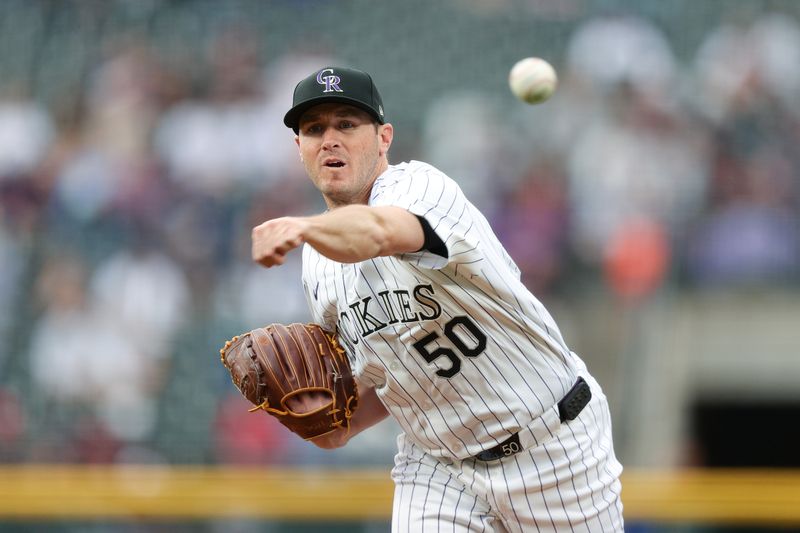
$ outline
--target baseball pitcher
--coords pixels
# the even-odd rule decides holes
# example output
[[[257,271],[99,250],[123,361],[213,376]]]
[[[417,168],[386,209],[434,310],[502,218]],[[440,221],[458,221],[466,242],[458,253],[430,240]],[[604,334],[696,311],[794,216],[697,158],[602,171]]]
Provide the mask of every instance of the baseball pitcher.
[[[386,119],[381,97],[369,73],[346,68],[326,67],[298,82],[284,124],[293,130],[304,168],[328,206],[326,213],[308,217],[289,216],[266,221],[252,230],[252,258],[266,268],[281,265],[290,251],[302,246],[302,280],[314,321],[326,334],[295,327],[300,337],[327,335],[337,343],[326,361],[343,352],[348,368],[338,362],[329,385],[320,386],[324,378],[310,380],[299,394],[284,391],[271,401],[267,395],[276,370],[263,370],[268,359],[295,370],[277,381],[298,382],[294,375],[307,375],[308,359],[286,365],[280,351],[296,352],[306,341],[288,337],[285,331],[255,334],[234,344],[244,346],[244,368],[234,380],[259,409],[306,414],[335,413],[323,430],[300,434],[322,448],[343,447],[350,438],[390,415],[402,426],[392,475],[395,485],[392,526],[393,532],[445,531],[472,532],[586,531],[599,533],[624,530],[619,478],[622,468],[614,453],[607,398],[580,358],[570,350],[551,315],[520,281],[520,273],[483,216],[448,175],[419,160],[389,165],[388,156],[394,129]],[[352,371],[354,386],[342,393],[330,392],[344,372]],[[226,365],[235,363],[230,349]]]

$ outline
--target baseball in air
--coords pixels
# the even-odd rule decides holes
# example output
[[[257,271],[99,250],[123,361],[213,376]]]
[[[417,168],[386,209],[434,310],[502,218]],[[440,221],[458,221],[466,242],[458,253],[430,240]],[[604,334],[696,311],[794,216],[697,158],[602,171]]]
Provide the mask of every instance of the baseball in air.
[[[548,100],[555,91],[557,84],[557,76],[553,67],[546,61],[540,58],[528,57],[517,62],[511,69],[509,73],[509,85],[512,92],[518,99],[529,104],[537,104]]]

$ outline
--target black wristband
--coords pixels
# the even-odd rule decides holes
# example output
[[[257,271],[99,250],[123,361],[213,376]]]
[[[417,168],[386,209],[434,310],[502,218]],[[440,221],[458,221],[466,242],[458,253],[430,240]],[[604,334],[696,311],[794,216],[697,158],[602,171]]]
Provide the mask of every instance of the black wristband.
[[[448,251],[446,246],[439,236],[435,232],[428,221],[423,217],[419,215],[416,215],[422,227],[424,235],[424,242],[422,247],[419,251],[426,250],[436,255],[446,258],[448,257]]]

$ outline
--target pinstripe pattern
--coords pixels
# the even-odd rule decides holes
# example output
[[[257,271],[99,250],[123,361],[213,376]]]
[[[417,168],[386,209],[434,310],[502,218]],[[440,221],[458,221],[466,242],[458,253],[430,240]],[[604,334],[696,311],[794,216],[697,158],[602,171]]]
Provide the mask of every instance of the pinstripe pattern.
[[[395,485],[395,494],[392,532],[440,531],[445,532],[557,532],[602,533],[624,531],[618,477],[622,469],[614,455],[611,443],[611,429],[606,400],[596,383],[587,376],[595,394],[587,408],[574,420],[559,427],[550,439],[510,457],[492,462],[482,462],[474,459],[460,460],[438,458],[430,455],[403,434],[398,439],[399,451],[392,474]]]
[[[425,218],[449,250],[447,259],[425,251],[375,259],[356,264],[341,264],[327,259],[309,246],[303,247],[303,281],[313,319],[330,329],[337,328],[361,384],[372,386],[404,431],[393,476],[396,482],[395,527],[397,531],[419,531],[439,523],[445,531],[554,530],[589,516],[594,526],[583,531],[613,531],[619,523],[618,469],[610,439],[607,407],[599,398],[566,428],[550,423],[555,405],[585,370],[582,361],[570,352],[552,316],[521,282],[519,270],[497,239],[485,218],[465,197],[455,182],[428,164],[413,161],[392,166],[374,183],[369,204],[398,206]],[[492,465],[481,464],[467,469],[470,457],[501,442],[520,430],[530,432],[529,450]],[[538,486],[554,486],[543,494]]]

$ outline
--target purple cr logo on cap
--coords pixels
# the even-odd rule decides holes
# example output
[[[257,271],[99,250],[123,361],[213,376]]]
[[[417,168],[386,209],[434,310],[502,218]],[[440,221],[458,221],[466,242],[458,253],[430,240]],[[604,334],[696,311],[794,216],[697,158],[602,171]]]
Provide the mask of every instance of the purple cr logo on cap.
[[[340,77],[334,74],[332,68],[322,69],[317,75],[316,78],[317,83],[326,86],[322,93],[337,92],[344,92],[338,85],[341,81]],[[330,72],[328,76],[323,76],[323,74]]]

